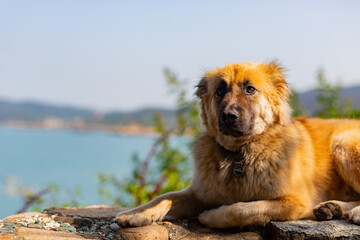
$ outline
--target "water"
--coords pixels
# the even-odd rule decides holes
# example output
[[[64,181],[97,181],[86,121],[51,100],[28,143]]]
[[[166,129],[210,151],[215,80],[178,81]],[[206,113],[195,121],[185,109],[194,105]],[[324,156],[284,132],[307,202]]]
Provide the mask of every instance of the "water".
[[[81,204],[103,204],[97,193],[97,174],[101,172],[114,174],[120,179],[125,178],[130,175],[133,165],[131,160],[133,153],[137,153],[143,159],[155,141],[155,137],[143,136],[124,136],[98,132],[89,132],[83,133],[58,130],[51,130],[51,131],[28,129],[22,130],[4,127],[0,127],[0,219],[16,212],[23,204],[22,199],[18,196],[9,196],[5,191],[5,176],[15,175],[20,177],[22,185],[31,186],[37,190],[44,188],[51,183],[57,184],[61,190],[67,189],[72,190],[77,186],[81,186],[83,197]],[[184,145],[184,141],[174,141]]]

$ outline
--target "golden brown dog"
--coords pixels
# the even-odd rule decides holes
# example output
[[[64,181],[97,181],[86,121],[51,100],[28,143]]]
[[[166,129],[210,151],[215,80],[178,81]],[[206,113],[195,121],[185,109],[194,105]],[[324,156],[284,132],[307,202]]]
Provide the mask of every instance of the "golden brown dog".
[[[187,188],[181,191],[164,194],[141,206],[119,214],[115,221],[121,226],[142,226],[165,218],[185,218],[198,216],[200,222],[210,227],[223,228],[253,225],[264,225],[271,220],[291,220],[313,217],[322,220],[347,217],[356,224],[360,224],[360,121],[350,120],[291,118],[291,110],[287,101],[289,90],[282,70],[275,62],[258,64],[246,63],[230,64],[207,73],[197,86],[196,95],[201,99],[201,116],[206,129],[195,142],[193,153],[195,170],[192,182]]]

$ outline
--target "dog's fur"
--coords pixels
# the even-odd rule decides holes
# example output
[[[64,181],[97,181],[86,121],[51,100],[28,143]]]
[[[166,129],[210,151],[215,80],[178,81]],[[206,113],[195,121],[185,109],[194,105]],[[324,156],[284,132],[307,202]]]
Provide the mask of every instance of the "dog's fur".
[[[164,194],[143,205],[119,214],[116,219],[117,224],[124,227],[146,225],[165,218],[182,218],[197,217],[205,225],[218,228],[241,227],[252,225],[264,225],[271,220],[283,221],[314,217],[321,220],[347,217],[356,224],[360,224],[360,121],[350,120],[291,118],[291,110],[287,101],[289,91],[282,68],[275,62],[258,64],[248,63],[229,64],[222,68],[218,68],[207,73],[197,86],[196,95],[201,99],[201,117],[206,130],[196,140],[193,151],[195,166],[194,176],[190,186],[181,191]],[[240,172],[235,171],[235,166],[240,166]]]

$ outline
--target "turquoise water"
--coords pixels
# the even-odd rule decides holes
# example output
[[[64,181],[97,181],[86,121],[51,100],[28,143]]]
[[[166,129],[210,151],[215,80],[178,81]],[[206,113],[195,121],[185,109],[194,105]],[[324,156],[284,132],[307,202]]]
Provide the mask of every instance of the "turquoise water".
[[[131,172],[133,168],[133,164],[131,160],[133,153],[137,153],[142,159],[144,158],[156,139],[154,137],[142,136],[127,136],[115,135],[99,132],[88,132],[84,133],[52,130],[51,131],[27,129],[22,130],[4,127],[0,127],[0,219],[8,215],[13,214],[23,205],[22,199],[18,196],[11,196],[6,194],[5,177],[14,175],[20,177],[21,185],[32,186],[34,190],[39,190],[52,183],[57,184],[61,190],[74,190],[75,186],[81,186],[83,198],[81,204],[105,204],[97,194],[97,173],[103,172],[115,174],[119,178],[126,178]],[[180,142],[184,145],[184,141],[174,141]]]

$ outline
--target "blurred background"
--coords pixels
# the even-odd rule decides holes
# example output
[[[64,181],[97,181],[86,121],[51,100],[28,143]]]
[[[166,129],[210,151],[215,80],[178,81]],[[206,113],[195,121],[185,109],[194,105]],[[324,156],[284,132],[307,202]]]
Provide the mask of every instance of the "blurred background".
[[[41,209],[52,206],[83,206],[93,204],[121,205],[125,206],[143,203],[163,192],[180,189],[187,185],[191,176],[191,141],[201,130],[197,103],[193,96],[194,87],[205,72],[217,66],[244,61],[262,62],[278,59],[286,69],[287,79],[293,93],[290,100],[294,110],[294,116],[345,117],[360,118],[360,28],[359,1],[334,1],[330,0],[308,1],[83,1],[12,1],[0,0],[0,218],[18,212]]]

